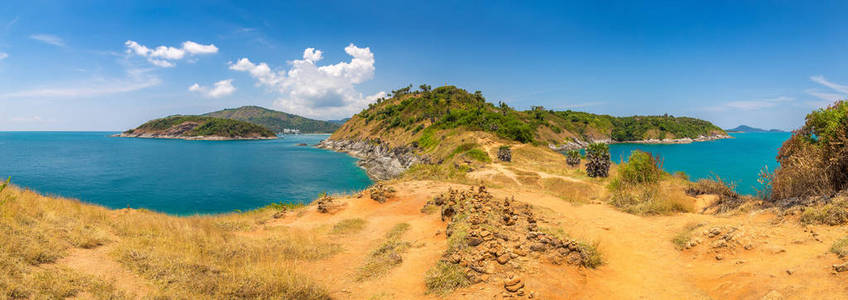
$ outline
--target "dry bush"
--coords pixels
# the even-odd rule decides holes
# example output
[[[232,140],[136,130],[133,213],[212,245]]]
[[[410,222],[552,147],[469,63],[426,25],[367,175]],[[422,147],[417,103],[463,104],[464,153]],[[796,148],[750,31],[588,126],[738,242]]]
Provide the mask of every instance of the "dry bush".
[[[640,151],[632,151],[627,163],[621,164],[608,186],[611,193],[610,204],[629,213],[640,215],[666,215],[678,212],[692,212],[694,203],[674,192],[675,186],[668,179],[672,178],[662,171],[659,160],[648,153]]]
[[[840,197],[833,200],[826,204],[814,206],[805,207],[801,216],[800,221],[806,224],[824,224],[833,226],[848,223],[848,199]]]
[[[803,127],[793,133],[792,137],[782,145],[777,158],[780,166],[775,172],[771,182],[772,200],[779,200],[800,197],[822,196],[830,197],[848,187],[848,141],[848,101],[838,101],[827,108],[814,111],[806,116],[806,121]]]
[[[690,183],[686,189],[686,193],[691,196],[706,195],[717,195],[718,199],[710,207],[715,208],[717,213],[722,213],[734,210],[753,200],[752,197],[740,195],[735,192],[735,184],[726,182],[718,176],[714,176],[714,179],[701,179],[693,183]]]

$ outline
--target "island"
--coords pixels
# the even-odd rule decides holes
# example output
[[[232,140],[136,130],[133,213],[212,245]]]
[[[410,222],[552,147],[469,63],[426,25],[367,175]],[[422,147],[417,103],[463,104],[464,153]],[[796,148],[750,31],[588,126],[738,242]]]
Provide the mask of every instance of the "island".
[[[129,130],[113,136],[120,137],[147,138],[174,139],[195,140],[253,140],[276,139],[277,135],[272,131],[262,126],[243,121],[211,117],[203,116],[195,116],[175,115],[146,122],[134,129]]]
[[[769,130],[758,128],[753,127],[745,125],[740,125],[735,128],[725,130],[728,132],[739,133],[761,132],[786,132],[786,131],[778,129],[771,129]]]
[[[202,114],[204,116],[244,121],[265,127],[277,133],[331,133],[338,129],[343,122],[337,121],[324,121],[311,119],[297,115],[256,106],[244,106],[238,108],[228,109]]]

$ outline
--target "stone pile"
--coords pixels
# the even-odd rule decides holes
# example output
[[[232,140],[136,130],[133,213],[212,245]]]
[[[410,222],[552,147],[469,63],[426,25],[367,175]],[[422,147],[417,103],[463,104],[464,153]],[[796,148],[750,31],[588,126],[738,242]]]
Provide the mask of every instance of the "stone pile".
[[[501,146],[498,150],[497,156],[498,160],[506,162],[511,162],[511,150],[509,146]]]
[[[505,293],[511,296],[525,296],[532,297],[533,292],[524,292],[524,283],[514,274],[523,270],[524,263],[533,259],[545,259],[549,262],[556,264],[584,265],[588,258],[586,251],[575,241],[560,238],[548,233],[543,232],[537,224],[540,220],[536,217],[529,205],[518,202],[513,198],[496,199],[482,186],[476,189],[464,190],[450,189],[447,193],[441,194],[426,204],[441,208],[442,220],[448,222],[446,231],[449,247],[442,257],[443,261],[463,267],[467,277],[471,282],[478,283],[494,277],[501,277],[507,280],[504,285]]]
[[[691,249],[703,245],[716,254],[716,259],[721,261],[722,253],[728,253],[732,254],[739,249],[750,250],[754,248],[754,244],[751,240],[751,235],[740,228],[735,226],[725,225],[723,226],[713,226],[698,233],[683,246],[684,249]]]
[[[323,213],[330,213],[334,212],[342,206],[340,204],[336,203],[332,197],[328,195],[322,195],[316,201],[316,207],[318,212]]]
[[[381,183],[376,183],[375,185],[368,189],[369,195],[371,199],[376,201],[380,203],[384,203],[388,200],[394,197],[395,192],[396,192],[394,188],[389,186],[384,185]]]

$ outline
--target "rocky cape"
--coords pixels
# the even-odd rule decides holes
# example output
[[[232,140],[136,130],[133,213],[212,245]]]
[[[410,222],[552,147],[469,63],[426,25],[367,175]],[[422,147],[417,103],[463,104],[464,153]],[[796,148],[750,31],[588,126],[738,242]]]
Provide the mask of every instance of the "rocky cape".
[[[315,146],[316,147],[340,152],[344,152],[358,159],[357,165],[365,169],[368,176],[374,180],[385,180],[395,178],[399,176],[413,165],[422,163],[427,164],[431,163],[429,157],[415,153],[416,147],[412,146],[391,147],[377,140],[339,140],[325,139]]]
[[[234,137],[212,136],[194,136],[172,135],[164,135],[145,133],[140,134],[130,133],[113,134],[112,137],[139,138],[166,139],[196,140],[217,141],[240,140],[266,140],[277,139],[277,137],[263,137],[259,136],[255,137]]]
[[[700,142],[732,138],[732,136],[724,134],[714,134],[716,135],[704,136],[699,136],[695,138],[691,138],[661,139],[653,139],[630,141],[614,141],[610,139],[594,140],[590,142],[576,139],[563,143],[565,144],[558,145],[548,144],[549,148],[556,151],[561,151],[586,148],[591,143],[605,143],[610,144],[623,143],[646,144],[686,144],[696,142]]]

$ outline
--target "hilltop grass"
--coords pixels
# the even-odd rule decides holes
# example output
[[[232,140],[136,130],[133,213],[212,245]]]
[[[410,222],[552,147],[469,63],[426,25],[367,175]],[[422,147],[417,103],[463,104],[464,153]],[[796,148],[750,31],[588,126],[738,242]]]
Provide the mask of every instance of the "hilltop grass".
[[[85,294],[97,298],[121,298],[125,297],[108,283],[60,266],[54,269],[44,269],[39,266],[56,262],[73,248],[92,248],[107,244],[113,247],[111,256],[127,269],[152,283],[155,288],[152,296],[161,295],[178,298],[207,298],[250,299],[260,298],[329,299],[325,288],[295,270],[296,261],[326,258],[340,251],[340,247],[329,242],[318,233],[281,229],[270,238],[262,239],[236,234],[240,227],[220,224],[239,224],[255,226],[260,219],[270,219],[274,211],[264,210],[216,216],[174,217],[143,210],[111,210],[73,200],[46,197],[11,186],[0,192],[0,237],[5,243],[0,249],[0,272],[7,274],[0,279],[0,295],[34,298],[65,298]]]

